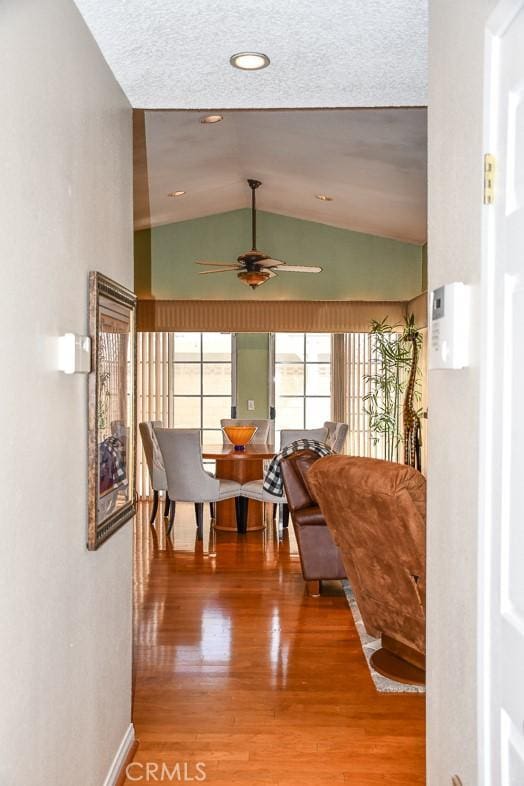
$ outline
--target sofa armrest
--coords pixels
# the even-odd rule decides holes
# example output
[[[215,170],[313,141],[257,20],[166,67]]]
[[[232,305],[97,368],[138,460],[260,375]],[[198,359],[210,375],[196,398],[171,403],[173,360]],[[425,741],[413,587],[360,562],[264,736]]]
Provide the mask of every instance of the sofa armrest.
[[[281,461],[281,470],[285,488],[287,502],[292,513],[317,505],[316,501],[312,495],[307,483],[306,476],[310,468],[320,457],[316,452],[307,449],[305,450],[297,451]]]

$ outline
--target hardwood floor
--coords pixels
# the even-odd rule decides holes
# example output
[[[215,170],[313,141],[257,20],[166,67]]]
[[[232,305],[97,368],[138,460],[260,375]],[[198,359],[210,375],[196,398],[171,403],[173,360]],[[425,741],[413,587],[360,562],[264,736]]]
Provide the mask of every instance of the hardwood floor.
[[[146,762],[150,762],[150,782],[180,782],[185,772],[198,783],[196,762],[205,764],[206,783],[216,786],[275,784],[282,786],[325,786],[338,783],[356,786],[405,786],[424,783],[424,696],[377,694],[371,681],[347,603],[337,582],[328,586],[328,595],[315,600],[306,596],[292,532],[280,544],[272,529],[240,536],[216,532],[216,545],[209,535],[209,521],[206,517],[204,543],[196,542],[192,506],[178,505],[172,543],[166,539],[164,525],[159,517],[155,531],[148,525],[148,503],[141,503],[136,525],[136,621],[134,719],[139,745],[127,785],[146,780]]]

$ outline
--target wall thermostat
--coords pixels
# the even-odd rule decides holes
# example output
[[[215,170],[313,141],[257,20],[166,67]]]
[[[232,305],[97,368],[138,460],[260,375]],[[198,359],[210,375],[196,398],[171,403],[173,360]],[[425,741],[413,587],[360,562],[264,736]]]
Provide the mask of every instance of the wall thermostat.
[[[89,373],[91,369],[91,340],[89,336],[82,336],[71,333],[67,333],[58,339],[58,368],[66,374],[81,373]]]
[[[459,369],[468,365],[467,355],[469,335],[469,288],[461,282],[456,282],[439,287],[431,292],[430,303],[429,369]]]

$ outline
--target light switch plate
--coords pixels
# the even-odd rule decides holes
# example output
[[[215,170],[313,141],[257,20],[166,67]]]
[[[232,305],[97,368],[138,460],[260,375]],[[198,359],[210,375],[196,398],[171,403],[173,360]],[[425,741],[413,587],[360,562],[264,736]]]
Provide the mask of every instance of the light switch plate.
[[[255,401],[253,400],[249,400],[248,399],[247,404],[248,411],[254,411],[255,409]]]

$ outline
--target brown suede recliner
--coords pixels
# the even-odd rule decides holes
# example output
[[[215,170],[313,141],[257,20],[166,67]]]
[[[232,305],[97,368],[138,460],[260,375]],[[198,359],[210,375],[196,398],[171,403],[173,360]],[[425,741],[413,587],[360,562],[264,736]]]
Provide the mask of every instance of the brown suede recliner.
[[[291,514],[298,545],[303,575],[310,595],[317,597],[320,593],[320,580],[342,579],[347,576],[338,547],[334,543],[333,538],[319,507],[312,497],[306,484],[305,477],[311,467],[319,458],[318,454],[310,450],[300,450],[281,461],[281,470],[285,487],[286,497]]]
[[[328,456],[315,463],[308,473],[307,482],[320,506],[333,536],[341,551],[346,570],[367,631],[374,636],[382,635],[382,648],[371,659],[376,670],[396,680],[423,683],[425,674],[425,598],[426,580],[425,547],[426,485],[424,475],[409,466],[374,459],[342,456]]]

